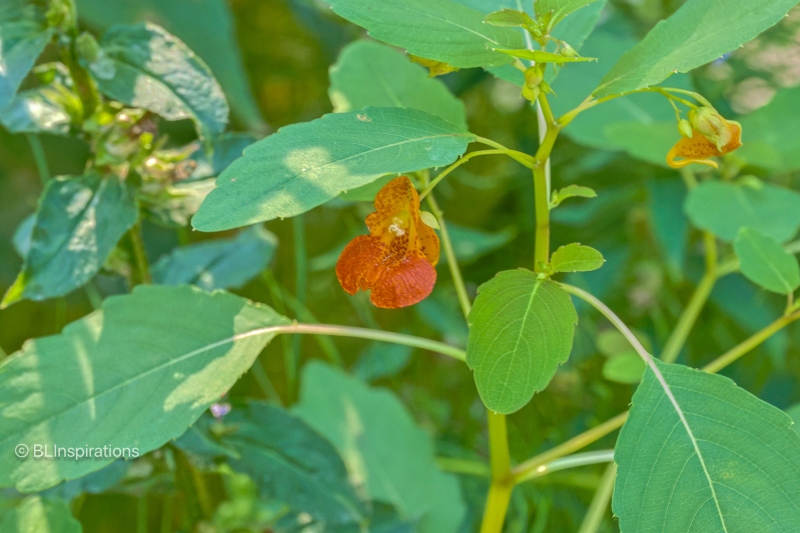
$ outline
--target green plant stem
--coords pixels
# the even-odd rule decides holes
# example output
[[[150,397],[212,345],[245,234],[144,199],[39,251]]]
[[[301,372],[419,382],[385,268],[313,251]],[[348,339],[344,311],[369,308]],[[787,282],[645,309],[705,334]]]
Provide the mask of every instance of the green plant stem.
[[[145,493],[138,497],[137,502],[137,512],[136,527],[137,533],[147,533],[148,529],[147,524],[147,494]]]
[[[296,358],[292,341],[288,336],[281,339],[283,350],[283,357],[287,381],[288,397],[292,397],[296,388],[296,377],[297,371],[295,362]],[[285,316],[288,312],[285,303],[284,296],[284,292],[271,270],[265,270],[262,274],[262,279],[269,290],[273,305],[277,312]]]
[[[45,153],[40,140],[36,135],[30,133],[25,135],[32,151],[41,183],[44,185],[50,180],[51,176]]]
[[[612,462],[607,468],[599,484],[589,508],[577,533],[596,533],[600,529],[610,501],[612,496],[617,473],[617,468],[616,464]]]
[[[511,471],[516,483],[520,483],[536,477],[540,468],[560,458],[573,453],[593,443],[622,426],[627,419],[628,412],[619,415],[572,438],[567,441],[520,464]]]
[[[129,232],[131,246],[134,257],[134,266],[135,273],[132,277],[132,286],[143,284],[150,284],[152,280],[149,268],[149,265],[142,237],[142,232],[141,223],[137,221],[137,223],[133,226]]]
[[[320,323],[316,316],[304,305],[286,290],[278,285],[275,285],[281,294],[283,300],[293,312],[298,319],[308,323]],[[320,348],[330,361],[338,366],[343,366],[343,361],[339,352],[336,346],[328,337],[322,336],[315,336]],[[295,349],[295,353],[298,353]]]
[[[427,201],[431,211],[437,219],[440,227],[440,231],[442,246],[448,261],[448,265],[456,292],[465,320],[467,320],[471,309],[471,303],[463,280],[449,233],[441,210],[433,195],[428,195]]]
[[[103,298],[93,280],[89,280],[84,286],[84,291],[93,309],[98,309],[101,307]]]
[[[450,472],[481,477],[489,477],[491,474],[490,467],[484,462],[466,459],[440,456],[436,458],[437,465],[443,470]]]
[[[281,399],[263,367],[259,357],[250,369],[258,386],[267,399],[280,405],[282,405]]]
[[[292,217],[295,259],[295,296],[300,306],[305,307],[307,299],[307,290],[308,268],[305,221],[304,214]],[[302,337],[299,336],[292,339],[293,353],[295,357],[294,363],[295,367],[300,364],[298,360],[302,347]]]
[[[452,172],[462,165],[466,163],[473,158],[488,155],[501,155],[506,153],[506,150],[493,149],[491,150],[481,150],[468,153],[446,168],[437,175],[425,188],[419,195],[421,200],[425,199],[440,182]]]
[[[162,505],[161,518],[161,533],[172,533],[173,509],[173,498],[167,494],[164,498]]]
[[[528,154],[515,150],[510,149],[495,141],[482,137],[476,136],[475,140],[481,143],[496,149],[509,156],[528,168],[532,168],[534,164],[534,158]]]

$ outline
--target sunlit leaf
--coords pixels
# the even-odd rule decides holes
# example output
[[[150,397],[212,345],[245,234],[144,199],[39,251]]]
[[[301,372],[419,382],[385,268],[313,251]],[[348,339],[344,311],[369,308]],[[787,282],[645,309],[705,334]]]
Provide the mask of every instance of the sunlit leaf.
[[[630,416],[620,434],[615,452],[615,460],[620,467],[613,497],[613,512],[620,519],[621,532],[659,531],[664,533],[713,532],[791,531],[800,527],[800,467],[795,459],[800,453],[800,436],[792,430],[789,416],[738,387],[727,378],[680,366],[656,362],[657,375],[650,367],[645,373],[643,381],[633,398]]]
[[[363,40],[352,43],[342,51],[336,64],[332,66],[330,71],[331,85],[329,89],[330,98],[336,112],[354,111],[368,106],[413,108],[438,116],[454,125],[467,128],[464,103],[454,96],[440,80],[429,77],[426,69],[412,62],[404,55],[388,46],[372,41]]]
[[[49,181],[39,203],[22,271],[3,299],[4,306],[22,299],[40,300],[64,295],[81,286],[91,279],[99,270],[124,233],[135,223],[138,215],[134,189],[130,184],[112,176],[104,178],[93,173],[87,176],[58,178]]]
[[[551,268],[556,272],[566,272],[591,271],[601,268],[605,261],[601,253],[594,248],[576,243],[572,243],[567,245],[559,247],[551,256]]]
[[[28,341],[20,351],[1,361],[0,370],[0,487],[13,487],[25,491],[38,491],[99,469],[117,458],[109,453],[80,460],[67,457],[35,457],[35,446],[88,448],[118,448],[130,459],[135,448],[140,456],[181,435],[212,403],[217,401],[251,365],[264,346],[276,335],[269,327],[289,322],[268,308],[224,292],[206,293],[191,287],[139,286],[131,294],[106,298],[101,309],[67,326],[62,334]],[[18,444],[28,445],[30,454],[23,460],[13,453]]]
[[[0,73],[0,110],[4,108],[11,102],[21,83],[31,70],[35,62],[53,35],[53,31],[45,26],[37,7],[31,6],[20,8],[13,5],[5,5],[0,7]]]
[[[800,267],[796,258],[785,250],[775,239],[751,228],[741,228],[733,245],[740,263],[741,272],[750,280],[768,290],[782,294],[790,294],[800,287]]]
[[[478,392],[488,409],[501,413],[512,413],[526,405],[535,392],[543,390],[551,380],[559,365],[567,360],[570,353],[577,316],[569,295],[554,282],[538,278],[532,271],[520,270],[502,272],[480,287],[469,318],[470,327],[467,348],[467,363],[473,370]]]
[[[675,72],[684,73],[714,60],[748,42],[760,33],[780,21],[798,0],[776,0],[765,3],[743,2],[739,0],[687,0],[672,16],[660,22],[635,46],[623,55],[603,79],[593,93],[597,97],[627,92],[658,84]]]
[[[494,51],[493,48],[523,48],[522,35],[516,29],[483,24],[484,14],[450,0],[398,0],[376,2],[372,0],[326,0],[340,16],[367,29],[370,36],[376,39],[405,49],[413,55],[444,62],[456,67],[463,68],[499,65],[513,62],[512,58]]]
[[[228,121],[228,105],[222,90],[206,64],[191,51],[183,42],[160,27],[150,23],[113,27],[102,36],[100,54],[86,64],[100,91],[110,98],[129,105],[149,110],[169,120],[192,119],[195,123],[200,137],[210,139],[224,130]]]
[[[245,149],[244,155],[228,167],[217,180],[217,188],[211,192],[192,221],[194,227],[202,231],[218,231],[247,225],[280,217],[288,217],[303,213],[333,198],[343,191],[364,185],[385,174],[410,172],[449,164],[464,152],[473,135],[434,116],[418,110],[398,108],[367,108],[356,112],[330,114],[311,122],[289,126]]]

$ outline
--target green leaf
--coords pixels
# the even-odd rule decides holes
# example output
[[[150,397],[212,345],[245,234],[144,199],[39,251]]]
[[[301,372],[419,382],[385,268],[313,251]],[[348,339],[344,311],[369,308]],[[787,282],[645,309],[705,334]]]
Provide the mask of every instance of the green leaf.
[[[559,206],[566,199],[575,197],[592,198],[597,197],[597,193],[592,189],[588,187],[576,185],[573,184],[553,192],[550,207],[552,209]]]
[[[635,46],[623,55],[603,79],[593,93],[597,97],[623,93],[658,84],[675,72],[687,72],[714,60],[751,40],[763,31],[780,21],[798,0],[776,0],[766,3],[754,3],[737,0],[687,0],[672,16],[660,22]]]
[[[740,268],[743,275],[755,283],[768,290],[781,294],[790,294],[800,287],[800,266],[795,256],[789,253],[773,238],[751,228],[741,228],[734,243],[735,251],[740,263]]]
[[[475,381],[481,398],[488,409],[505,414],[513,413],[526,405],[535,392],[543,390],[551,380],[559,365],[569,359],[577,316],[569,295],[554,282],[539,278],[532,272],[520,269],[502,272],[480,287],[469,318],[470,327],[467,348],[467,363],[474,372]]]
[[[536,28],[536,23],[532,17],[525,12],[512,9],[503,9],[489,14],[484,18],[484,22],[495,26],[514,27],[529,29]]]
[[[200,137],[209,140],[223,131],[228,123],[228,106],[222,90],[207,65],[190,50],[185,44],[162,28],[153,24],[146,23],[127,26],[114,26],[103,35],[100,52],[97,57],[87,61],[87,66],[100,91],[110,98],[132,106],[146,109],[169,120],[193,119]]]
[[[800,527],[800,467],[796,460],[800,450],[800,436],[790,428],[791,420],[786,414],[737,387],[730,379],[677,365],[670,365],[656,361],[655,368],[648,368],[642,383],[633,397],[630,415],[620,434],[615,451],[615,460],[619,467],[612,508],[619,520],[621,532],[659,531],[664,533],[713,532],[793,531]]]
[[[796,404],[785,410],[787,414],[791,417],[793,422],[792,429],[799,433],[800,433],[800,404]]]
[[[290,322],[270,309],[224,292],[206,293],[192,287],[137,286],[132,294],[107,298],[99,310],[67,326],[62,334],[26,342],[21,351],[1,361],[0,371],[0,487],[16,486],[20,491],[38,491],[102,468],[114,460],[114,456],[77,460],[68,457],[34,458],[34,446],[87,447],[121,448],[131,458],[135,448],[139,456],[181,435],[210,405],[221,397],[251,365],[268,341],[276,335],[270,327]],[[16,458],[13,448],[24,443],[32,451],[26,459]]]
[[[321,435],[299,418],[277,407],[261,402],[250,402],[243,408],[235,408],[224,419],[225,426],[235,428],[231,433],[225,432],[221,441],[238,452],[236,457],[227,461],[233,469],[250,475],[259,487],[261,496],[285,503],[293,510],[307,513],[331,528],[344,525],[354,525],[362,521],[365,513],[362,505],[349,481],[345,466],[335,448]]]
[[[567,245],[559,247],[551,256],[551,266],[554,272],[582,272],[595,270],[601,268],[605,261],[601,253],[594,248],[576,243],[572,243]]]
[[[542,18],[548,13],[552,13],[552,20],[556,23],[571,13],[581,8],[597,1],[598,0],[535,0],[534,5],[537,18]]]
[[[584,62],[597,61],[597,58],[585,57],[571,57],[544,51],[523,49],[497,49],[497,51],[511,56],[529,60],[539,63],[554,63],[558,64],[572,62]]]
[[[435,462],[433,441],[429,435],[416,425],[412,417],[392,392],[385,389],[374,389],[334,368],[313,360],[304,367],[300,399],[295,409],[296,413],[330,441],[343,457],[351,477],[362,482],[369,498],[395,505],[401,518],[419,518],[417,531],[421,533],[455,533],[465,512],[456,478],[439,470]]]
[[[261,131],[264,127],[260,111],[253,97],[237,41],[233,16],[226,0],[193,0],[189,2],[182,0],[117,0],[110,2],[103,0],[77,0],[79,18],[94,27],[104,29],[120,24],[131,24],[148,21],[156,23],[181,40],[208,65],[227,95],[233,114],[252,131]]]
[[[21,92],[14,97],[5,109],[0,108],[0,121],[11,133],[26,132],[36,133],[43,132],[65,135],[69,132],[71,124],[82,116],[83,109],[81,100],[72,90],[72,82],[66,67],[59,63],[50,63],[37,67],[34,71],[40,79],[50,80],[39,87]]]
[[[2,305],[6,306],[21,299],[41,300],[64,295],[86,283],[97,273],[119,240],[136,221],[138,213],[135,197],[135,189],[127,182],[123,182],[113,176],[106,178],[92,174],[79,177],[62,177],[49,181],[40,200],[31,235],[30,246],[20,275],[4,297]]]
[[[388,46],[372,41],[362,40],[350,44],[342,51],[336,64],[331,67],[329,95],[335,112],[345,112],[357,110],[368,106],[413,108],[438,116],[450,123],[465,129],[467,128],[465,108],[463,102],[454,96],[440,80],[429,77],[425,68],[412,62],[404,55]]]
[[[450,235],[456,256],[460,263],[468,263],[476,260],[507,245],[517,236],[517,229],[513,227],[508,227],[498,232],[490,233],[448,222],[447,228]],[[440,260],[446,264],[446,257],[442,256]]]
[[[414,348],[404,345],[375,342],[370,345],[365,352],[360,355],[352,369],[352,373],[361,380],[367,382],[394,376],[403,370],[410,360]]]
[[[277,238],[259,224],[241,232],[236,238],[207,241],[177,248],[154,264],[151,273],[155,283],[170,285],[192,284],[206,290],[234,288],[238,288],[268,267],[277,246]]]
[[[315,121],[288,126],[245,149],[244,155],[228,167],[217,180],[217,188],[210,193],[192,221],[194,228],[203,231],[220,231],[281,217],[288,217],[303,213],[333,198],[343,191],[364,185],[385,174],[410,172],[449,164],[464,152],[473,135],[434,116],[418,110],[397,108],[368,108],[355,112],[331,114]]]
[[[372,0],[326,0],[340,16],[367,29],[370,36],[386,43],[406,49],[410,54],[447,63],[455,67],[464,68],[500,65],[513,62],[512,58],[492,50],[498,47],[523,48],[522,34],[512,28],[498,27],[483,23],[484,14],[450,0],[396,0],[389,2],[376,2]]]
[[[708,230],[727,242],[733,241],[742,227],[750,227],[783,243],[792,238],[797,232],[800,225],[800,194],[786,188],[764,183],[758,189],[749,184],[738,184],[716,181],[706,181],[691,190],[686,200],[685,211],[694,226]]]
[[[800,115],[800,87],[780,89],[768,105],[742,117],[740,121],[746,136],[746,142],[737,152],[737,156],[745,159],[748,163],[781,172],[788,172],[800,168],[800,137],[796,133],[796,122],[793,117]]]
[[[13,99],[21,83],[29,73],[37,59],[53,36],[53,31],[45,26],[37,9],[33,6],[18,8],[10,5],[0,7],[0,70],[0,110],[4,109]]]
[[[11,533],[81,533],[82,529],[80,522],[73,517],[68,503],[64,500],[47,498],[37,494],[26,497],[19,502],[14,502],[15,506],[4,509],[4,502],[0,502],[0,531]]]
[[[641,381],[646,365],[636,352],[626,352],[613,356],[606,361],[603,366],[602,373],[605,378],[614,382],[626,384],[635,384]]]

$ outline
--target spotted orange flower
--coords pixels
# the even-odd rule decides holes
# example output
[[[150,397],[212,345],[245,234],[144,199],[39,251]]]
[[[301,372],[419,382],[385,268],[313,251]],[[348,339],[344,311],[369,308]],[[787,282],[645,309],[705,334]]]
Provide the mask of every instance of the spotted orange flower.
[[[345,247],[336,265],[337,278],[345,291],[352,295],[361,290],[371,290],[370,300],[377,307],[391,309],[406,307],[419,302],[430,294],[436,281],[436,271],[434,267],[439,259],[439,239],[434,231],[420,219],[420,198],[408,177],[400,176],[387,183],[377,194],[374,203],[375,211],[367,216],[366,221],[370,234],[356,237]]]
[[[667,156],[667,164],[674,168],[679,168],[695,163],[716,167],[718,163],[708,158],[717,157],[732,152],[742,145],[741,139],[742,129],[738,122],[726,120],[711,108],[702,108],[691,112],[688,119],[691,124],[691,137],[684,136],[672,147]]]

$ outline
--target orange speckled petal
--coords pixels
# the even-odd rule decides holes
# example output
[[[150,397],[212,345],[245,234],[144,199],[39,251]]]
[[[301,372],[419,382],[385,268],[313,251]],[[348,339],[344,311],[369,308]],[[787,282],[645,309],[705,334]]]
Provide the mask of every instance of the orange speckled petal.
[[[418,247],[419,249],[433,266],[437,264],[440,257],[440,242],[438,237],[433,228],[429,227],[419,219],[418,226]]]
[[[741,146],[741,126],[736,122],[728,121],[727,125],[731,133],[731,139],[721,150],[713,143],[695,129],[691,138],[683,137],[672,147],[667,156],[667,164],[674,168],[680,168],[695,163],[716,167],[717,163],[707,158],[730,153]],[[677,161],[677,157],[684,158]]]
[[[380,308],[395,309],[409,306],[418,303],[429,295],[432,291],[437,277],[436,270],[422,253],[417,251],[412,253],[398,261],[385,265],[382,270],[381,275],[372,289],[370,300],[375,306]]]
[[[386,184],[378,193],[374,201],[375,212],[368,215],[366,222],[372,234],[376,235],[384,233],[390,224],[393,217],[399,213],[405,212],[410,213],[412,219],[418,218],[420,201],[418,194],[410,180],[407,176],[399,176]]]
[[[386,246],[379,237],[368,235],[363,235],[355,238],[349,243],[342,252],[336,264],[336,275],[343,289],[352,296],[359,290],[369,290],[381,275],[382,264],[386,251]]]

